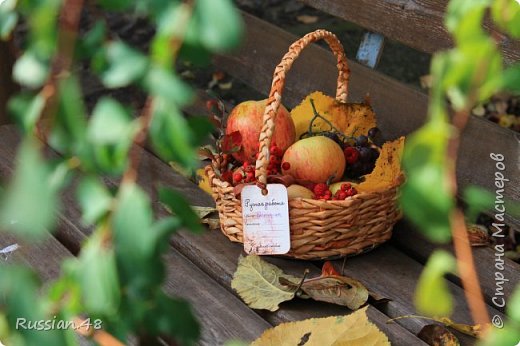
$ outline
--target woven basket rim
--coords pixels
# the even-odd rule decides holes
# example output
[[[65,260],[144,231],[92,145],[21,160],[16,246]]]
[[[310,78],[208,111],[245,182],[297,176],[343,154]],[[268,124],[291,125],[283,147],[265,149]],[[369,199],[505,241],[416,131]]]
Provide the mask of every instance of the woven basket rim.
[[[405,174],[402,170],[392,184],[384,188],[373,190],[375,191],[361,191],[352,197],[360,195],[361,196],[375,195],[383,193],[393,189],[398,188],[404,183],[405,179]],[[217,179],[221,183],[223,187],[236,188],[227,181],[221,179],[216,173],[213,179]],[[328,202],[333,202],[337,204],[339,202],[348,201],[348,197],[347,199],[342,201],[340,200],[322,200]],[[289,200],[297,199],[304,200],[314,201],[317,199],[313,199],[297,197],[298,198],[290,198]],[[210,167],[215,173],[215,168],[211,162],[210,164],[206,165],[205,168]],[[214,186],[211,180],[209,185]],[[254,185],[254,183],[249,183],[248,185]]]

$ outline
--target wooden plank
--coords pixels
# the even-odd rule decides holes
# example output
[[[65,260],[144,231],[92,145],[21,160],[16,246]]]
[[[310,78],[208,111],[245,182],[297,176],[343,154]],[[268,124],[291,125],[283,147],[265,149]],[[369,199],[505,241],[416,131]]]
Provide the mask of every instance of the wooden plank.
[[[421,126],[426,119],[428,99],[426,95],[416,89],[406,86],[350,60],[351,77],[349,90],[351,102],[361,101],[366,93],[370,93],[373,107],[377,113],[378,125],[386,137],[390,139],[409,134]],[[216,65],[260,91],[267,94],[270,88],[274,69],[291,43],[295,41],[296,37],[276,27],[250,15],[244,14],[247,32],[241,48],[231,55],[217,57],[214,61]],[[473,184],[494,191],[494,163],[487,159],[491,152],[503,154],[506,158],[506,165],[512,169],[520,166],[520,149],[517,134],[485,120],[472,116],[462,136],[459,158],[457,168],[459,184],[463,187]],[[328,51],[315,44],[305,50],[289,72],[283,96],[283,102],[286,106],[293,107],[301,101],[305,95],[315,90],[319,90],[334,96],[337,71],[333,55]],[[505,186],[504,197],[514,200],[520,200],[520,175],[507,173],[510,180]],[[520,227],[520,220],[508,215],[508,222]]]
[[[61,204],[68,208],[62,208],[57,216],[57,223],[54,232],[55,236],[60,242],[66,246],[68,250],[75,254],[79,252],[80,245],[83,239],[78,231],[80,226],[80,221],[81,213],[78,207],[74,196],[73,189],[68,189],[61,194]],[[21,139],[19,132],[14,125],[0,126],[0,139],[2,143],[2,147],[0,151],[0,176],[5,179],[13,174],[16,163],[16,151]],[[43,153],[49,158],[57,158],[56,153],[46,146]],[[70,222],[74,220],[77,222]]]
[[[222,287],[177,251],[172,249],[165,257],[168,264],[167,269],[167,279],[165,288],[168,293],[185,298],[191,303],[196,315],[201,322],[202,334],[199,343],[203,345],[221,345],[232,338],[250,342],[259,337],[264,330],[273,327],[258,315],[244,306],[243,302]]]
[[[474,247],[473,252],[475,264],[480,280],[482,290],[486,300],[490,305],[494,305],[493,299],[497,293],[498,304],[501,304],[500,300],[503,296],[507,301],[516,288],[520,283],[520,265],[500,255],[501,254],[488,247]],[[432,252],[436,249],[441,248],[453,252],[453,246],[441,246],[433,244],[416,231],[412,230],[412,226],[405,222],[401,222],[396,226],[392,241],[397,247],[417,260],[421,263],[425,263]],[[460,285],[460,278],[451,275],[449,279]],[[502,275],[507,281],[500,281]],[[504,310],[499,306],[495,306],[498,310]]]
[[[350,0],[346,1],[334,0],[301,0],[306,4],[327,13],[357,24],[370,30],[378,32],[389,38],[424,52],[431,53],[451,47],[454,43],[450,35],[443,26],[444,16],[448,0],[416,0],[412,1],[404,0],[380,0],[376,1],[366,0]],[[486,21],[486,28],[491,31],[498,41],[506,62],[511,63],[520,60],[520,41],[510,39],[496,30],[490,29],[491,25]]]
[[[11,233],[0,231],[0,250],[10,245],[17,244],[21,247],[14,251],[6,259],[0,255],[0,263],[19,264],[31,267],[35,270],[42,282],[46,282],[58,278],[61,270],[61,263],[64,259],[72,256],[72,254],[50,234],[48,238],[41,242],[32,243],[23,241]]]
[[[347,259],[345,267],[345,274],[357,278],[377,292],[384,292],[392,301],[385,305],[382,311],[392,317],[396,317],[416,313],[414,302],[414,294],[417,281],[423,270],[423,266],[390,245],[386,244],[370,253]],[[463,291],[460,287],[450,282],[447,282],[453,298],[454,308],[451,317],[455,322],[471,324],[472,322]],[[422,327],[430,322],[417,319],[405,319],[397,321],[414,333],[418,333]],[[492,315],[496,314],[503,317],[499,311],[488,305],[488,310]],[[335,261],[337,267],[341,267],[343,260]],[[472,341],[460,335],[456,335],[466,342]]]

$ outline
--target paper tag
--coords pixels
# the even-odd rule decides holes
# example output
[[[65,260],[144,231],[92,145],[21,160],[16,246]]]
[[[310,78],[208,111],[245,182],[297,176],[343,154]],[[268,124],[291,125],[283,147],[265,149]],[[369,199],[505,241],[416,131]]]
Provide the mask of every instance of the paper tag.
[[[265,255],[278,254],[284,254],[288,252],[290,248],[290,234],[289,223],[288,196],[286,187],[281,184],[267,184],[268,194],[264,196],[260,188],[254,185],[250,185],[246,186],[242,189],[241,196],[243,220],[244,246],[245,252],[249,254]]]

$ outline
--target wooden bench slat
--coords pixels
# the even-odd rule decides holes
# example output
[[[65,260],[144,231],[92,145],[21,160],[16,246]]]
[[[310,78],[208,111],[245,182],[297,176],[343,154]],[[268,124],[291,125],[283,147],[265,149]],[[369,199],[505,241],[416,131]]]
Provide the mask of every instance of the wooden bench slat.
[[[497,252],[488,247],[473,248],[474,259],[484,296],[488,304],[494,305],[492,301],[498,287],[498,293],[501,292],[506,300],[511,296],[515,289],[520,283],[520,265],[503,256],[496,256]],[[400,249],[422,263],[425,263],[432,252],[439,247],[425,239],[421,234],[412,230],[410,225],[405,222],[401,222],[396,226],[392,242]],[[497,287],[496,275],[500,272],[508,281]],[[449,277],[460,286],[460,281],[458,277],[454,276]],[[441,248],[453,252],[453,246],[441,246]],[[499,306],[497,309],[502,310]],[[497,279],[501,279],[498,275]],[[500,298],[503,296],[496,296]]]
[[[491,152],[504,154],[510,182],[506,183],[504,197],[514,200],[520,200],[520,175],[514,173],[514,168],[520,166],[520,158],[517,134],[485,120],[472,116],[462,135],[457,170],[458,180],[461,186],[478,185],[492,191],[495,190],[494,180],[495,164],[488,156]],[[390,139],[409,134],[421,126],[426,119],[428,99],[426,95],[418,90],[407,86],[350,60],[351,76],[349,90],[350,94],[349,98],[350,102],[361,101],[366,93],[370,93],[373,107],[376,112],[379,126],[386,137]],[[213,60],[217,66],[266,95],[270,89],[274,69],[296,37],[266,22],[244,13],[247,31],[242,48],[230,55],[217,57]],[[316,45],[312,45],[305,50],[289,72],[282,99],[285,106],[294,107],[310,92],[319,90],[334,96],[337,71],[332,53]],[[508,216],[508,222],[520,227],[520,220]]]
[[[0,250],[12,244],[17,244],[21,247],[9,254],[6,261],[3,255],[0,255],[0,262],[9,264],[16,263],[28,266],[35,270],[42,282],[46,282],[59,277],[61,266],[61,261],[72,255],[60,242],[50,235],[42,242],[35,243],[23,242],[17,237],[9,233],[4,232],[0,232]]]
[[[250,342],[256,339],[267,329],[273,326],[248,308],[236,297],[222,287],[176,250],[172,249],[165,257],[167,264],[167,280],[164,287],[168,293],[185,298],[191,303],[196,315],[201,323],[202,333],[199,345],[221,345],[232,338]]]
[[[379,0],[375,1],[367,0],[350,0],[346,1],[336,0],[301,0],[306,4],[327,13],[359,25],[370,30],[378,32],[389,38],[421,51],[431,53],[451,47],[453,43],[451,36],[446,30],[443,23],[448,0],[416,0],[412,1],[400,0]],[[509,39],[504,35],[495,30],[491,30],[498,39],[507,64],[520,60],[520,41]],[[489,21],[486,26],[490,28]]]

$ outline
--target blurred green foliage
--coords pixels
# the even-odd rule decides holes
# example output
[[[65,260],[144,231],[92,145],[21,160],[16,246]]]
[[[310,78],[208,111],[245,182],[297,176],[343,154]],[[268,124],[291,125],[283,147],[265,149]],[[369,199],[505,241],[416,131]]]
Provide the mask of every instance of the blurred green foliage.
[[[450,185],[448,170],[455,169],[455,162],[450,161],[447,151],[450,140],[459,136],[458,130],[449,122],[448,113],[450,108],[456,114],[469,116],[471,109],[501,90],[520,92],[520,63],[505,68],[496,42],[482,26],[487,11],[491,10],[493,20],[509,37],[518,38],[520,34],[520,3],[515,0],[450,0],[446,11],[445,24],[455,42],[454,48],[434,54],[431,65],[431,74],[433,82],[430,98],[428,119],[425,125],[409,137],[406,144],[403,163],[407,176],[407,181],[402,190],[401,203],[404,213],[430,240],[441,243],[450,242],[451,236],[450,216],[457,204]],[[452,311],[451,296],[445,285],[443,275],[455,271],[455,258],[444,252],[435,252],[427,263],[416,290],[416,307],[424,313],[437,316],[447,315]],[[517,312],[520,308],[520,289],[508,304],[510,321],[503,330],[494,330],[485,344],[497,346],[516,346],[519,340],[519,324]],[[488,209],[493,204],[494,198],[492,194],[479,188],[470,187],[460,193],[468,206],[468,220],[475,220],[478,212]]]
[[[57,44],[61,33],[57,16],[67,3],[60,0],[8,0],[0,2],[0,38],[7,39],[21,17],[27,24],[28,31],[24,38],[23,53],[14,66],[13,77],[25,90],[10,100],[9,111],[25,135],[17,156],[17,164],[13,179],[0,195],[0,228],[26,241],[43,241],[52,230],[59,212],[59,193],[74,180],[75,195],[82,212],[82,223],[94,229],[82,247],[79,257],[64,260],[60,278],[43,286],[29,269],[0,263],[0,340],[10,345],[76,345],[78,341],[72,330],[41,331],[15,328],[17,318],[25,318],[29,321],[56,319],[71,320],[81,314],[103,321],[103,328],[124,342],[133,335],[141,344],[158,343],[157,337],[164,337],[185,345],[195,344],[200,334],[200,328],[188,303],[181,299],[168,296],[162,291],[166,270],[162,255],[169,249],[168,238],[180,227],[198,232],[202,230],[197,217],[180,194],[165,188],[158,192],[162,202],[176,214],[157,220],[153,213],[150,198],[133,180],[125,180],[115,189],[104,184],[103,175],[119,177],[129,169],[132,143],[139,132],[145,130],[158,155],[165,161],[175,161],[188,169],[196,166],[196,148],[213,128],[204,118],[185,119],[180,109],[194,99],[194,91],[175,73],[176,58],[205,62],[213,52],[222,52],[236,46],[241,39],[242,21],[231,0],[196,0],[188,3],[177,0],[97,0],[104,11],[125,11],[126,15],[146,17],[156,28],[149,53],[116,38],[109,37],[105,20],[99,20],[71,46],[73,67],[57,75],[55,107],[48,107],[47,97],[42,88],[50,80],[57,54],[65,54]],[[82,98],[81,86],[73,68],[78,61],[88,62],[106,88],[137,86],[147,93],[151,115],[150,127],[143,127],[144,121],[134,118],[138,111],[109,97],[100,98],[89,117]],[[41,153],[44,146],[34,135],[39,120],[49,109],[46,118],[48,129],[47,143],[60,155],[58,159],[47,160]]]

